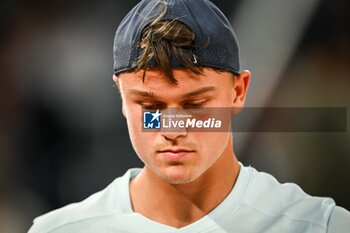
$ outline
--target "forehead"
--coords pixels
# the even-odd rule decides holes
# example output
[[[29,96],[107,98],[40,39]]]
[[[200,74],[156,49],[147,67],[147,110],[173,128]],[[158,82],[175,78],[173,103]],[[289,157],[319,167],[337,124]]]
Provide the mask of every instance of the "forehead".
[[[167,78],[162,72],[157,69],[150,69],[146,71],[144,82],[143,79],[144,70],[141,70],[135,73],[135,72],[122,73],[118,77],[121,91],[131,89],[143,90],[147,91],[147,90],[155,92],[163,92],[168,93],[176,91],[177,92],[185,92],[193,90],[199,88],[199,87],[212,86],[219,90],[224,89],[231,86],[229,85],[233,83],[233,74],[229,72],[220,72],[206,68],[203,69],[203,74],[198,75],[186,69],[173,69],[174,76],[178,82],[177,84],[170,82]]]

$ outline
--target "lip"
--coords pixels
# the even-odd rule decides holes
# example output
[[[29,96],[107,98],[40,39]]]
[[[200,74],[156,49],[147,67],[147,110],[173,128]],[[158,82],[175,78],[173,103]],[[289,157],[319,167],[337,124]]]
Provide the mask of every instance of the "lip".
[[[179,160],[189,155],[194,152],[196,151],[187,149],[180,148],[176,148],[178,149],[167,149],[158,151],[158,155],[159,153],[160,155],[168,160],[175,161]]]

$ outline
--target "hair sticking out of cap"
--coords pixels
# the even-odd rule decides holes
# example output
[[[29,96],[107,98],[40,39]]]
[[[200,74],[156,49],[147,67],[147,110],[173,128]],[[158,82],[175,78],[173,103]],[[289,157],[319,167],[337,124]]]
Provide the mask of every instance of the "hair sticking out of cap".
[[[135,66],[137,71],[143,68],[148,67],[150,63],[154,62],[159,69],[164,72],[171,82],[175,84],[177,83],[172,71],[173,68],[172,61],[175,58],[186,68],[197,74],[203,73],[201,67],[197,66],[197,60],[193,52],[194,46],[195,34],[184,24],[175,19],[171,20],[162,20],[167,11],[167,7],[166,3],[164,9],[155,20],[144,28],[141,35],[141,41],[139,46],[142,50]],[[144,72],[143,79],[146,77]]]

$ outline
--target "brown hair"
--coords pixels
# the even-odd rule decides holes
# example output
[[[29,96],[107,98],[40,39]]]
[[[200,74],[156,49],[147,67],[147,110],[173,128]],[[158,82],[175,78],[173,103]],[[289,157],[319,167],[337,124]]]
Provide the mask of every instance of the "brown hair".
[[[164,9],[158,17],[151,23],[144,28],[141,35],[141,41],[139,46],[143,49],[135,65],[135,70],[137,71],[147,67],[153,60],[160,69],[172,83],[177,84],[177,81],[174,76],[172,70],[173,69],[171,61],[173,56],[187,68],[196,74],[202,74],[202,68],[195,64],[197,61],[195,55],[193,54],[195,35],[186,25],[176,19],[172,20],[162,20],[167,10],[166,2],[162,1],[165,5]],[[143,80],[145,79],[146,68],[143,75]]]

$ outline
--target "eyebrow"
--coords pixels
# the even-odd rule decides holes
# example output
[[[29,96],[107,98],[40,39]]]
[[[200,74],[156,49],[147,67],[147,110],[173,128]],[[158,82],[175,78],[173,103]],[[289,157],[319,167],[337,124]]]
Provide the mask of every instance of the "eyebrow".
[[[181,98],[184,99],[199,95],[203,94],[210,91],[214,91],[215,89],[215,87],[211,86],[207,86],[209,87],[204,87],[194,91],[184,94]]]
[[[207,86],[209,87],[204,87],[194,91],[185,94],[180,98],[183,99],[184,99],[200,95],[210,91],[214,91],[215,89],[215,87],[211,86]],[[144,97],[155,99],[156,99],[160,98],[153,92],[143,91],[132,89],[129,92],[130,94],[139,96]]]
[[[132,89],[129,92],[130,94],[139,96],[144,97],[155,99],[157,99],[158,96],[154,93],[152,92],[143,91]]]

